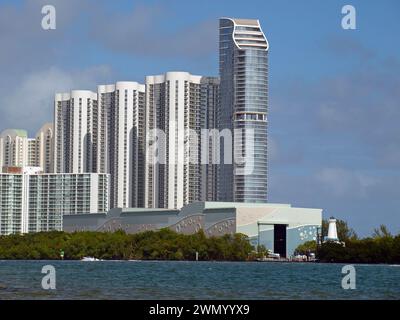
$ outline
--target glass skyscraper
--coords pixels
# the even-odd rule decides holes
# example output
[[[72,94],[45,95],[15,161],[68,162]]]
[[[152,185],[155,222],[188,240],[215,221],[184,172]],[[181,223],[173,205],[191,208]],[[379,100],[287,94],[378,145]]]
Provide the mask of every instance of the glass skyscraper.
[[[224,146],[221,142],[220,153],[221,163],[218,167],[217,197],[219,201],[253,202],[267,202],[267,123],[268,101],[268,54],[269,44],[262,30],[258,20],[225,18],[220,18],[219,34],[220,98],[220,102],[217,114],[218,130],[227,129],[241,133],[233,136],[232,164],[224,164]],[[251,150],[251,170],[247,172],[242,172],[244,164],[237,163],[238,155],[250,155],[247,150]]]

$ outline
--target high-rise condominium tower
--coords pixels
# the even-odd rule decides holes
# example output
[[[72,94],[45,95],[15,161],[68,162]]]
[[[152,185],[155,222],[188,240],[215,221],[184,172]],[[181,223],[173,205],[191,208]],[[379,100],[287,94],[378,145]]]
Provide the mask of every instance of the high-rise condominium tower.
[[[134,82],[118,82],[115,84],[98,86],[98,93],[84,90],[75,90],[65,94],[56,94],[55,99],[55,168],[57,173],[110,173],[110,207],[144,207],[144,136],[144,130],[145,86]]]
[[[0,167],[23,167],[27,166],[34,167],[40,167],[44,173],[53,173],[53,125],[50,123],[46,123],[38,132],[35,138],[28,138],[27,132],[24,130],[9,129],[4,131],[0,134]]]
[[[40,167],[42,168],[44,173],[54,173],[53,160],[53,154],[54,142],[53,137],[54,133],[53,124],[51,123],[45,123],[36,134],[35,143],[36,150],[35,155],[35,162],[33,166]]]
[[[225,18],[220,18],[219,39],[220,90],[221,94],[218,115],[218,125],[219,129],[241,130],[245,133],[253,132],[255,136],[251,139],[239,139],[240,136],[234,136],[234,141],[233,164],[223,164],[218,167],[218,201],[255,202],[267,202],[267,123],[268,101],[268,54],[269,44],[262,30],[258,20]],[[244,164],[236,162],[238,150],[245,150],[247,146],[253,151],[251,172],[244,173],[240,171]],[[225,157],[223,147],[221,147],[221,158]]]
[[[218,147],[219,139],[219,135],[213,135],[212,130],[217,131],[217,109],[219,102],[219,88],[220,82],[218,77],[202,77],[200,89],[200,98],[201,108],[200,119],[201,129],[208,129],[208,136],[202,136],[202,144],[199,152],[204,153],[203,161],[207,160],[201,164],[201,201],[217,201],[217,152],[216,148]]]
[[[146,145],[147,149],[146,156],[145,201],[146,207],[155,208],[180,208],[189,203],[203,199],[211,200],[202,186],[207,179],[212,179],[212,170],[201,165],[201,130],[207,126],[206,112],[215,108],[209,105],[217,101],[218,91],[218,80],[214,78],[206,78],[192,75],[186,72],[169,72],[163,75],[146,77],[146,124],[147,136]],[[150,151],[156,144],[163,149],[160,153]],[[158,161],[154,160],[157,155],[159,157]]]
[[[95,119],[96,135],[96,159],[95,171],[101,173],[110,173],[111,177],[110,196],[110,202],[112,207],[144,207],[144,172],[145,112],[145,86],[136,82],[118,82],[115,84],[98,86],[98,113]]]
[[[0,167],[20,167],[27,166],[30,157],[29,152],[28,142],[27,131],[23,130],[12,129],[8,129],[3,131],[0,135]]]
[[[97,94],[91,91],[83,90],[74,90],[69,93],[56,94],[55,97],[54,141],[55,139],[54,150],[54,167],[56,173],[83,173],[92,172],[93,164],[93,147],[94,118],[97,112]]]

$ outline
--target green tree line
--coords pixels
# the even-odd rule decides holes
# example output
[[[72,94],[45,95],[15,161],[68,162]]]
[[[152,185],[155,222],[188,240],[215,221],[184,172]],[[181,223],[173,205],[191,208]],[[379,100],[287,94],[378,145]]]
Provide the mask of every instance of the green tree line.
[[[142,233],[130,234],[120,231],[112,233],[108,232],[77,232],[73,233],[57,232],[46,232],[18,235],[0,236],[0,259],[32,259],[53,260],[60,259],[60,251],[64,252],[64,259],[75,260],[88,256],[100,259],[119,259],[126,260],[130,259],[169,260],[195,260],[197,251],[199,260],[219,260],[242,261],[248,259],[249,255],[253,250],[248,237],[242,234],[226,235],[219,237],[206,237],[203,231],[190,235],[179,234],[168,229],[163,229],[159,231],[147,231]]]
[[[400,264],[400,235],[394,236],[389,232],[385,226],[381,225],[379,228],[375,229],[372,236],[363,239],[353,238],[347,239],[344,246],[334,243],[324,243],[317,251],[318,258],[323,262],[363,263],[375,263]]]
[[[319,261],[324,262],[359,263],[375,263],[400,264],[400,234],[395,236],[390,233],[386,226],[382,225],[374,230],[372,236],[366,238],[360,239],[352,228],[349,227],[346,222],[338,219],[337,224],[338,239],[346,244],[345,245],[329,242],[324,243],[318,247],[316,241],[309,241],[297,247],[296,253],[301,254],[306,254],[310,252],[315,252]],[[327,236],[328,222],[324,220],[322,226],[322,232],[323,236]]]

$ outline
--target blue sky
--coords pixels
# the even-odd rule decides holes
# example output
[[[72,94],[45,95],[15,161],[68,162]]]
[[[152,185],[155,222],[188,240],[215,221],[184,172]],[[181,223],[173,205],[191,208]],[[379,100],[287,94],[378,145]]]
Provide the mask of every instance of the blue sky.
[[[270,182],[270,202],[287,202],[297,206],[322,207],[326,218],[332,215],[346,220],[362,235],[367,235],[380,224],[386,224],[394,232],[400,232],[400,93],[400,45],[398,38],[400,27],[400,1],[373,1],[266,0],[258,1],[132,1],[48,0],[0,1],[0,130],[13,127],[26,128],[32,135],[44,122],[52,120],[52,103],[55,91],[68,91],[75,88],[96,90],[96,85],[119,80],[134,80],[143,82],[145,75],[156,74],[174,70],[182,70],[201,75],[218,75],[218,17],[227,16],[259,19],[270,44],[270,107],[269,120]],[[46,4],[54,4],[57,14],[57,30],[47,31],[41,29],[41,7]],[[357,13],[357,30],[343,30],[341,26],[341,7],[347,4],[354,5]]]

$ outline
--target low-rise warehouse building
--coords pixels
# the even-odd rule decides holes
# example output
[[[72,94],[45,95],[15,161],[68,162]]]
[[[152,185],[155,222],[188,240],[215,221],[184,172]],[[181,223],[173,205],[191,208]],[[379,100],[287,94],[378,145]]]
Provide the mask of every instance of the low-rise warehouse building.
[[[322,217],[322,209],[296,208],[288,204],[268,204],[221,202],[198,202],[187,205],[180,210],[172,209],[148,209],[140,208],[112,209],[106,214],[64,215],[63,228],[65,232],[84,231],[106,231],[111,232],[119,230],[123,230],[130,234],[150,230],[158,230],[164,228],[169,228],[179,233],[191,234],[203,229],[207,236],[219,236],[229,233],[242,233],[247,235],[253,245],[261,244],[284,257],[291,256],[298,245],[317,238],[317,230],[321,227]]]

